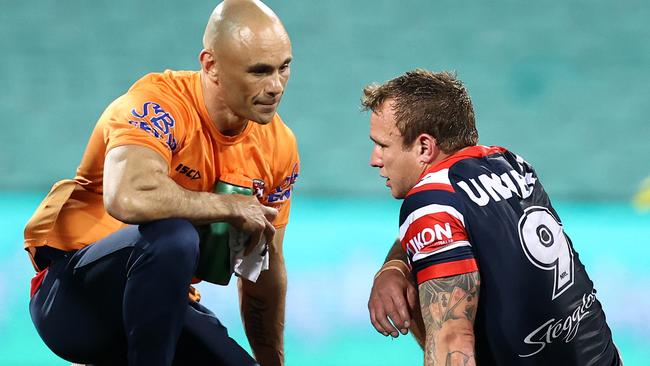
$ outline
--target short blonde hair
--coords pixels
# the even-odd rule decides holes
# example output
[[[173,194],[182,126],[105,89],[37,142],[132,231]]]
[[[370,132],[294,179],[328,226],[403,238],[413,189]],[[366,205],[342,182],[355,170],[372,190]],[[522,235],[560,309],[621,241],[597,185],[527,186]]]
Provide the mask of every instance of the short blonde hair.
[[[476,145],[478,141],[478,134],[475,124],[475,117],[472,103],[465,87],[454,75],[448,72],[435,73],[421,69],[417,69],[408,72],[381,85],[375,84],[369,85],[364,88],[361,104],[364,110],[378,111],[384,103],[390,100],[394,101],[393,107],[395,114],[397,128],[403,136],[403,147],[410,147],[419,135],[425,133],[435,138],[438,146],[444,153],[452,153],[465,147]]]

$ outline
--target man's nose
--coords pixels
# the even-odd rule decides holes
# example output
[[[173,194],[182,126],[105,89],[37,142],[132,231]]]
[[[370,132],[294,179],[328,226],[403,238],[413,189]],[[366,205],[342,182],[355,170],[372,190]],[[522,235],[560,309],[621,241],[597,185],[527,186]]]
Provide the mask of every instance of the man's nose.
[[[284,88],[281,77],[279,73],[273,73],[269,78],[265,92],[269,95],[274,97],[277,95],[282,93]]]
[[[379,147],[375,146],[372,151],[372,152],[370,156],[370,166],[375,167],[381,168],[383,165],[380,152],[379,151]]]

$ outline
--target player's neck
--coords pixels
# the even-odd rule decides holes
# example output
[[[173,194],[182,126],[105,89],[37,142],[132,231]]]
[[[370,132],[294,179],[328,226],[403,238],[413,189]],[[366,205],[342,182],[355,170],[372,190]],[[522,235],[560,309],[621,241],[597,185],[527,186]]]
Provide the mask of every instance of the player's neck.
[[[427,169],[428,169],[436,165],[450,156],[454,154],[452,153],[445,153],[441,150],[438,150],[437,154],[435,154],[433,158],[429,164],[428,165]]]
[[[248,120],[244,119],[235,115],[231,110],[227,108],[221,109],[215,109],[215,115],[219,118],[214,118],[208,108],[208,113],[210,114],[212,121],[222,135],[229,136],[234,136],[238,135],[243,132],[249,122]]]
[[[211,121],[220,133],[227,136],[235,136],[243,132],[249,121],[237,115],[229,108],[216,88],[208,83],[206,79],[202,78],[203,97],[205,106]]]

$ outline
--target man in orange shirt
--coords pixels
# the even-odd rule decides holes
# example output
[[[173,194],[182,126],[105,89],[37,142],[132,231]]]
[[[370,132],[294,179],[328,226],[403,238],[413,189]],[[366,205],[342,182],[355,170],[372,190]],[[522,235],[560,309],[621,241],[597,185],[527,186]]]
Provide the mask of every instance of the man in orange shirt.
[[[266,240],[270,257],[269,270],[262,273],[256,283],[244,280],[239,281],[242,315],[248,338],[258,363],[265,365],[283,365],[283,338],[286,277],[282,248],[292,189],[300,168],[295,138],[276,112],[290,74],[291,44],[284,27],[272,10],[257,0],[226,0],[214,9],[206,27],[198,72],[174,71],[146,75],[107,108],[96,125],[74,179],[57,182],[25,227],[25,246],[38,273],[32,281],[30,312],[39,334],[51,350],[64,359],[78,363],[146,365],[194,364],[249,365],[257,362],[230,337],[212,312],[186,296],[199,259],[199,237],[194,225],[223,221],[250,236],[249,246]],[[223,195],[211,193],[218,180],[255,189],[255,195]]]

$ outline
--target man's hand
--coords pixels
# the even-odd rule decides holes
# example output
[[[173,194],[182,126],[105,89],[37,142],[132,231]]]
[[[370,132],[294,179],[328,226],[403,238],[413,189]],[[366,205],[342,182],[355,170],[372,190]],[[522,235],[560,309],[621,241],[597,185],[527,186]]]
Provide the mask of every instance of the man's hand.
[[[418,307],[417,292],[413,283],[407,278],[408,272],[403,272],[395,268],[386,269],[388,262],[375,279],[371,292],[368,305],[371,321],[376,330],[386,336],[390,335],[398,338],[399,332],[407,335],[409,327],[414,323],[412,316],[412,311]],[[403,263],[406,270],[406,264]]]
[[[258,245],[264,236],[267,244],[272,243],[275,235],[275,228],[272,223],[278,213],[277,209],[262,205],[255,196],[251,196],[236,194],[229,195],[223,195],[222,199],[229,208],[231,214],[228,222],[240,231],[250,235],[250,240],[247,248],[244,254],[248,255],[252,249]]]

